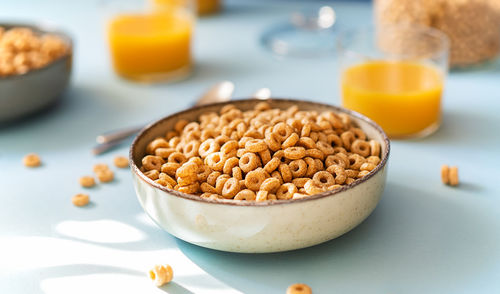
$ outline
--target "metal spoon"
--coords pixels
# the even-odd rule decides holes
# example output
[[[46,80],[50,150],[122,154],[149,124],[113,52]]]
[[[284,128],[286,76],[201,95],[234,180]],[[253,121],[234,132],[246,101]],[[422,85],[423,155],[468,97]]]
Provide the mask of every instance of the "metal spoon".
[[[97,136],[96,140],[99,144],[92,149],[92,152],[96,155],[103,153],[120,144],[127,138],[132,135],[140,131],[145,125],[129,127],[108,132]],[[223,81],[218,83],[213,86],[203,95],[196,101],[195,106],[217,102],[222,102],[230,100],[233,92],[234,92],[234,84],[229,81]]]

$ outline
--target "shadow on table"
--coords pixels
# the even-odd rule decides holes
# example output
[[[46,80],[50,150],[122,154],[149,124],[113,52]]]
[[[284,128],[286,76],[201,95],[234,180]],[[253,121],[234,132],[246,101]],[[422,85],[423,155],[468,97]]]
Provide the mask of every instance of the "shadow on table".
[[[382,201],[369,218],[359,226],[343,236],[331,241],[305,249],[280,253],[264,254],[243,254],[229,253],[206,249],[178,240],[178,246],[188,258],[220,281],[245,293],[265,293],[277,288],[285,289],[292,283],[305,282],[315,289],[329,289],[338,293],[359,293],[359,281],[373,286],[373,293],[385,292],[408,293],[407,285],[415,285],[414,290],[429,290],[440,288],[450,288],[450,293],[460,291],[459,287],[467,284],[473,276],[480,276],[496,263],[500,258],[500,252],[492,250],[496,245],[488,227],[494,226],[494,222],[487,222],[484,216],[479,217],[466,207],[461,206],[450,197],[436,194],[429,194],[394,183],[389,183]],[[461,219],[461,228],[456,225],[456,219]],[[266,286],[258,282],[266,280]],[[449,280],[452,276],[453,283]]]

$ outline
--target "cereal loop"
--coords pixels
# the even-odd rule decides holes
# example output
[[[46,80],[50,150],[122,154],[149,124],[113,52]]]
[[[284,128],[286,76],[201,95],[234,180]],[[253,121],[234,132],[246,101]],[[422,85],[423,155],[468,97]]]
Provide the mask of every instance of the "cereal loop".
[[[251,152],[257,153],[260,152],[267,150],[268,147],[264,141],[265,140],[257,139],[254,139],[247,141],[245,145],[245,149]]]
[[[293,160],[300,159],[306,156],[306,151],[304,147],[289,147],[284,150],[284,156],[289,159]]]
[[[245,186],[249,189],[250,189],[254,191],[258,191],[260,188],[265,179],[264,171],[262,170],[254,170],[249,172],[248,172],[246,176],[245,177]]]
[[[364,157],[368,157],[370,154],[370,145],[368,142],[358,139],[357,139],[352,143],[351,147],[351,151]]]
[[[328,186],[332,185],[336,183],[336,181],[332,175],[332,174],[326,171],[318,171],[318,172],[314,174],[313,179],[314,183],[320,186],[322,185],[327,186]]]
[[[36,154],[34,153],[30,153],[23,158],[23,164],[27,167],[37,167],[41,165],[41,161],[40,157]]]
[[[307,166],[306,162],[302,159],[298,159],[300,160],[295,160],[289,163],[289,167],[293,178],[299,178],[305,176],[305,175],[307,171]]]
[[[165,162],[162,157],[151,155],[147,155],[149,156],[145,156],[142,160],[142,166],[148,170],[155,170],[160,171],[162,166]]]
[[[227,199],[233,198],[240,190],[239,180],[235,178],[229,178],[224,184],[222,191],[222,196]]]
[[[178,152],[175,152],[171,154],[170,155],[168,158],[168,162],[180,164],[184,164],[187,160],[186,156],[182,153]]]
[[[82,207],[88,205],[90,201],[90,198],[88,194],[76,194],[76,195],[72,197],[72,204],[78,207]]]
[[[251,201],[256,200],[256,195],[254,191],[248,189],[244,189],[244,190],[239,191],[234,198],[234,200],[242,200]]]
[[[344,168],[338,165],[332,165],[327,168],[327,172],[331,174],[335,179],[335,183],[338,184],[343,184],[347,178],[347,175]]]
[[[154,281],[155,285],[158,287],[160,287],[168,283],[172,280],[173,276],[173,271],[170,265],[155,265],[154,268],[149,271],[149,275],[150,279]]]
[[[293,284],[287,288],[286,294],[312,294],[312,290],[311,289],[308,285],[304,284]]]
[[[287,200],[292,198],[294,193],[295,193],[298,191],[296,186],[292,183],[285,183],[278,188],[276,195],[277,198],[281,200]]]
[[[254,170],[258,167],[260,166],[260,160],[256,154],[252,153],[246,153],[240,158],[239,162],[239,166],[243,172],[247,173]]]
[[[283,163],[282,162],[279,166],[279,171],[284,182],[291,182],[292,178],[293,178],[292,175],[290,168],[287,164]]]
[[[206,164],[213,170],[218,171],[222,171],[223,169],[224,163],[225,163],[222,156],[220,152],[216,152],[211,154],[205,158],[205,164]]]
[[[277,178],[271,177],[266,179],[265,179],[261,186],[260,185],[260,190],[262,190],[270,192],[274,192],[280,187],[281,183]]]

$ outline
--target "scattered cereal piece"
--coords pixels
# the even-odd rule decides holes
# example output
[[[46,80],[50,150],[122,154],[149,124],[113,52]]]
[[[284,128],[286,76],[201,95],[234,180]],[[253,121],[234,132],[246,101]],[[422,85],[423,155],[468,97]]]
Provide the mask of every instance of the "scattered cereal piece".
[[[89,188],[94,186],[95,185],[95,181],[93,177],[91,176],[81,176],[79,180],[80,185],[83,187]]]
[[[89,195],[87,194],[78,194],[72,197],[72,203],[76,206],[80,207],[85,206],[89,203],[90,199]]]
[[[155,265],[154,268],[149,271],[149,275],[150,279],[154,281],[156,285],[156,286],[160,287],[165,284],[169,283],[172,280],[173,276],[173,270],[171,266],[169,265]]]
[[[25,166],[30,167],[37,167],[41,165],[41,161],[40,157],[36,154],[34,153],[30,153],[23,158],[23,162]]]
[[[109,166],[107,164],[101,163],[97,163],[99,164],[95,164],[93,168],[94,173],[98,173],[97,172],[105,170],[109,170]]]
[[[121,168],[126,168],[130,165],[129,164],[127,157],[123,156],[116,156],[114,159],[114,163],[116,167]]]
[[[312,292],[311,288],[308,285],[304,284],[293,284],[287,288],[287,290],[286,294],[311,294]]]
[[[458,171],[458,167],[455,166],[451,167],[447,166],[449,165],[442,165],[441,170],[441,174],[442,182],[447,185],[453,186],[457,186],[459,184]]]
[[[100,182],[109,182],[113,181],[114,177],[114,172],[108,169],[106,170],[101,170],[96,172],[96,175]]]

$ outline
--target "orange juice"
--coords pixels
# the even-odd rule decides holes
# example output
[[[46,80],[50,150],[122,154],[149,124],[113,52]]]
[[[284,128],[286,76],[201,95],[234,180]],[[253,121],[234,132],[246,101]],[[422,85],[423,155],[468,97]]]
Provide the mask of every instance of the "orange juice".
[[[390,137],[408,137],[431,132],[439,126],[441,114],[441,98],[443,87],[443,78],[439,71],[432,66],[410,62],[372,61],[350,67],[344,71],[341,82],[342,92],[342,102],[344,107],[360,112],[377,122]]]
[[[116,17],[109,23],[108,34],[113,65],[117,73],[127,78],[145,81],[152,81],[172,78],[189,72],[191,64],[190,44],[194,21],[191,15],[182,11],[158,11],[145,14],[123,14]]]

